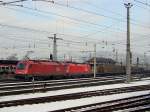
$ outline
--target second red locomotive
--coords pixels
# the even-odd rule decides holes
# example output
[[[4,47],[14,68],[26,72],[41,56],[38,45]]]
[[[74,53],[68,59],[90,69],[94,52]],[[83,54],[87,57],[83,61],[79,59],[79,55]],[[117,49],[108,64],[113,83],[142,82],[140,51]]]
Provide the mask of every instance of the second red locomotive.
[[[49,77],[50,78],[59,77],[63,78],[61,77],[75,77],[84,75],[84,76],[88,75],[87,76],[91,73],[91,68],[89,64],[74,63],[70,62],[59,62],[51,61],[47,61],[37,60],[39,61],[33,60],[28,60],[24,61],[20,61],[17,65],[16,70],[16,77],[23,78],[30,78],[35,77],[36,79],[36,77],[40,78],[40,77],[44,78],[45,76],[45,78]]]

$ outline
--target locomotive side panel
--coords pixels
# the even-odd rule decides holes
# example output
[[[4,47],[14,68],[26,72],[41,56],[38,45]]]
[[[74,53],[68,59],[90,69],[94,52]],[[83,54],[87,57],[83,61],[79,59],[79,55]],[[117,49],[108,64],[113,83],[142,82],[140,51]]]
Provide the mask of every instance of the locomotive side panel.
[[[40,76],[51,75],[55,73],[56,71],[55,66],[57,65],[53,65],[38,63],[33,63],[32,65],[31,63],[28,69],[28,74],[38,76],[39,75]]]
[[[67,69],[67,74],[72,75],[84,74],[88,74],[91,73],[91,67],[87,64],[68,64]]]

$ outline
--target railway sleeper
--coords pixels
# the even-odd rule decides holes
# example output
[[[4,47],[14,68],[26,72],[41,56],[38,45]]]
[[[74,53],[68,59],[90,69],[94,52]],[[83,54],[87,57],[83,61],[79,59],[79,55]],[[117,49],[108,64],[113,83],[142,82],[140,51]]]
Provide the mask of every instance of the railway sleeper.
[[[149,104],[150,102],[150,98],[145,98],[147,99],[141,99],[133,101],[122,102],[121,104],[121,102],[117,104],[112,105],[101,108],[100,109],[101,112],[110,112],[118,110],[122,109],[120,110],[124,109],[137,107],[142,105]]]
[[[116,111],[119,112],[149,112],[150,110],[150,104],[146,104],[146,105],[135,107],[122,110]]]
[[[121,103],[121,102],[116,103],[118,102],[110,104],[106,105],[108,104],[101,106],[92,106],[92,107],[88,109],[84,109],[75,111],[76,112],[86,112],[84,111],[89,112],[110,112],[115,111],[121,109],[131,108],[143,105],[148,104],[150,103],[149,99],[150,101],[150,98],[146,100],[145,98],[146,101],[143,101],[139,102],[135,100],[136,101],[133,101],[129,102],[131,101],[126,102],[122,103],[124,102]]]

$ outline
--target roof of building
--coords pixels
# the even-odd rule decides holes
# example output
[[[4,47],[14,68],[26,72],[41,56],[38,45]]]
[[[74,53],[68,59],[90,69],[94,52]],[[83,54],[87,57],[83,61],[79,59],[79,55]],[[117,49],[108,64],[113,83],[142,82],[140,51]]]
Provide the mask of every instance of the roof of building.
[[[9,64],[16,65],[18,62],[18,60],[0,60],[0,64]]]
[[[115,64],[117,62],[115,61],[114,60],[110,58],[96,57],[96,63],[99,64]],[[93,62],[94,58],[92,58],[87,61],[87,62],[91,64],[93,64]]]

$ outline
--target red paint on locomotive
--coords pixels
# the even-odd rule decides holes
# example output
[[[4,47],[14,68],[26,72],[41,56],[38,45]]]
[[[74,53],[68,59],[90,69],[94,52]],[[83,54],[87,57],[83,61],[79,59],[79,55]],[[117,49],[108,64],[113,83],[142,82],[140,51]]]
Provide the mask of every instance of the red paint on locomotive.
[[[70,74],[75,74],[73,75],[80,74],[84,74],[91,73],[91,69],[90,65],[86,64],[78,64],[70,63],[66,66],[69,67],[67,69],[67,73]]]

